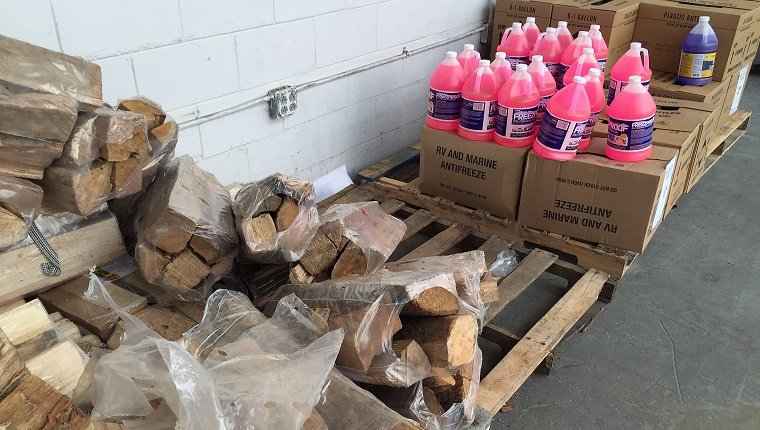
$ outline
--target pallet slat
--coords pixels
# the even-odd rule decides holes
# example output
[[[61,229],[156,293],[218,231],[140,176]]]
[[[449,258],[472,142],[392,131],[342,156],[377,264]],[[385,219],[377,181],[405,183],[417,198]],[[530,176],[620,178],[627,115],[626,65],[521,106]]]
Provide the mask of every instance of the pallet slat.
[[[421,245],[400,259],[400,261],[406,261],[428,256],[434,256],[441,255],[445,252],[450,249],[461,241],[471,233],[473,229],[469,226],[458,224],[454,224]]]
[[[481,382],[475,404],[495,415],[505,403],[512,396],[572,327],[594,303],[609,275],[592,269],[584,275],[516,345],[505,357]]]

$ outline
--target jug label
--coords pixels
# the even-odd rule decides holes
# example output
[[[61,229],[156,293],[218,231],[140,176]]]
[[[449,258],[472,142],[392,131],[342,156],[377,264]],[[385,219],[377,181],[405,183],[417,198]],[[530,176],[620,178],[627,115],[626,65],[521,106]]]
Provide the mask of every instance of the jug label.
[[[543,96],[540,98],[536,113],[536,123],[540,125],[541,122],[543,118],[545,110],[546,110],[546,106],[549,100],[553,95],[554,94],[546,96]]]
[[[613,149],[631,151],[636,151],[643,150],[651,146],[653,137],[654,114],[650,117],[636,120],[621,120],[613,118],[609,118],[608,127],[608,146]]]
[[[530,62],[528,56],[508,56],[507,60],[509,61],[510,65],[513,70],[516,70],[517,65],[522,64],[526,64],[527,66]]]
[[[607,59],[597,59],[597,64],[598,62],[599,68],[601,73],[604,73],[606,65]]]
[[[461,92],[449,92],[441,91],[430,88],[428,104],[428,116],[439,120],[448,121],[454,121],[459,119],[461,106]]]
[[[678,76],[685,78],[711,78],[713,74],[716,52],[706,53],[693,53],[682,51],[680,60]]]
[[[536,122],[536,112],[537,106],[526,108],[512,108],[499,105],[496,121],[496,133],[502,137],[514,139],[520,139],[529,137],[533,135]]]
[[[581,122],[564,120],[556,117],[547,108],[537,136],[537,141],[542,145],[550,149],[555,150],[572,152],[576,151],[585,129],[586,121]]]
[[[559,64],[559,73],[556,80],[557,90],[558,90],[565,87],[563,80],[566,73],[569,69],[570,65]]]
[[[545,63],[546,67],[550,72],[553,77],[558,88],[563,79],[563,75],[561,72],[561,63]]]
[[[474,131],[486,131],[493,130],[496,125],[497,101],[475,101],[467,99],[463,97],[462,102],[460,125],[463,128]]]
[[[582,139],[586,140],[591,138],[593,130],[598,120],[600,112],[592,112],[589,119],[586,124]]]

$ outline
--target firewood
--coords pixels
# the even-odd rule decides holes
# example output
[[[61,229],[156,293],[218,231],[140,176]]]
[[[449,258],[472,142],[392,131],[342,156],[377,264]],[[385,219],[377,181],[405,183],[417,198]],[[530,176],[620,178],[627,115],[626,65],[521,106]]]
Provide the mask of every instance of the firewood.
[[[52,166],[47,169],[41,184],[44,191],[44,203],[53,207],[84,216],[92,214],[104,203],[107,196],[112,190],[111,180],[112,168],[112,163],[95,161],[89,169],[84,171],[63,167]]]
[[[45,351],[26,361],[26,365],[32,375],[38,376],[60,393],[68,396],[72,395],[87,363],[87,359],[82,352],[74,342],[70,340],[66,340],[57,344]]]
[[[28,222],[36,217],[39,212],[42,200],[42,188],[28,180],[10,177],[0,176],[0,249],[6,248],[26,238],[28,229]]]
[[[89,416],[77,407],[70,398],[57,392],[54,388],[38,377],[29,374],[18,385],[5,399],[0,402],[0,422],[4,428],[18,430],[42,430],[55,429],[78,430],[92,430],[92,425]]]
[[[145,323],[148,327],[167,340],[174,341],[179,340],[186,331],[187,331],[197,323],[182,313],[166,307],[157,305],[153,305],[145,308],[135,314],[135,317]],[[109,349],[116,349],[121,343],[122,337],[124,333],[124,325],[120,320],[117,324],[107,343]]]
[[[277,230],[274,222],[270,214],[266,213],[263,213],[250,220],[249,224],[250,226],[250,235],[248,240],[258,244],[256,245],[265,248],[271,248],[275,246],[277,239]]]
[[[147,281],[152,281],[159,278],[163,270],[170,261],[171,257],[160,250],[148,244],[149,245],[138,245],[135,249],[135,257],[143,275]]]
[[[474,367],[472,362],[457,370],[457,372],[453,375],[454,383],[450,385],[441,386],[434,388],[429,388],[434,392],[436,397],[442,406],[446,409],[450,408],[454,403],[462,403],[466,399],[469,392],[473,377],[473,371]]]
[[[431,389],[427,387],[423,387],[423,400],[428,410],[436,416],[440,416],[444,414],[445,410],[441,404],[436,397],[435,393]]]
[[[434,368],[454,369],[471,361],[475,350],[478,328],[476,318],[471,315],[458,315],[456,316],[430,317],[408,317],[403,320],[403,327],[396,335],[395,339],[415,339],[425,352]]]
[[[92,430],[124,430],[123,424],[118,423],[114,423],[102,421],[92,421],[93,426]]]
[[[288,282],[292,284],[308,284],[314,281],[315,277],[307,272],[299,262],[291,268],[289,273]]]
[[[337,311],[331,312],[327,319],[330,330],[343,328],[345,335],[335,365],[367,372],[374,356],[382,351],[383,340],[389,332],[388,327],[389,321],[392,328],[399,327],[398,316],[393,313],[393,306],[387,305],[371,305],[345,312]]]
[[[100,67],[96,64],[79,57],[75,57],[37,46],[4,36],[0,36],[0,51],[4,60],[0,63],[0,85],[22,92],[59,94],[68,96],[79,102],[79,111],[88,111],[102,105],[102,84]]]
[[[0,399],[6,397],[18,384],[29,373],[24,363],[19,356],[14,346],[2,330],[0,330]]]
[[[211,268],[203,262],[201,258],[190,249],[186,249],[178,255],[172,258],[170,262],[162,269],[161,274],[162,283],[169,287],[179,290],[191,289],[199,285],[211,272]]]
[[[409,367],[412,373],[422,375],[429,373],[431,369],[430,362],[422,349],[416,341],[412,340],[393,340],[391,347],[399,362],[404,365]],[[379,356],[373,362],[366,374],[368,378],[372,379],[366,382],[385,385],[387,383],[388,375],[386,375],[386,367],[384,364],[388,361],[385,357]],[[412,383],[417,381],[408,381]]]
[[[100,157],[109,161],[125,161],[133,154],[148,153],[151,149],[148,142],[146,121],[143,115],[129,112],[106,109],[99,109],[95,111],[96,117],[94,125],[97,139],[100,144]]]
[[[61,313],[56,311],[48,315],[55,326],[62,335],[66,338],[75,342],[77,342],[82,336],[79,327],[70,320],[62,315]]]
[[[458,313],[460,309],[460,305],[458,296],[452,292],[442,287],[434,287],[425,290],[418,296],[404,306],[402,310],[402,315],[419,316],[441,316],[454,315]]]
[[[153,180],[159,169],[164,166],[173,158],[178,139],[178,133],[179,129],[177,124],[174,120],[169,120],[149,131],[149,142],[151,149],[150,154],[150,158],[143,168],[143,187],[146,188]]]
[[[275,218],[275,223],[278,233],[287,230],[293,224],[299,213],[300,209],[296,201],[288,197],[283,199],[281,204],[277,210]]]
[[[64,146],[64,142],[54,142],[10,135],[0,133],[0,175],[10,176],[29,179],[42,179],[45,169],[55,160],[61,157]]]
[[[0,328],[15,347],[20,358],[25,362],[33,357],[42,353],[60,342],[55,326],[49,318],[45,309],[39,300],[34,300],[0,315]]]
[[[0,132],[7,134],[37,139],[65,142],[71,133],[77,118],[77,102],[67,96],[33,93],[25,93],[23,94],[0,94]]]
[[[452,386],[456,383],[454,376],[450,375],[436,375],[428,377],[423,380],[423,385],[428,388],[435,389]]]
[[[119,190],[120,196],[126,196],[138,193],[142,190],[142,171],[143,158],[133,154],[127,160],[115,162],[113,164],[111,181],[113,190]]]
[[[367,273],[367,259],[362,249],[354,243],[349,241],[341,253],[332,269],[331,278],[337,278],[355,274],[362,274]]]
[[[491,276],[489,272],[486,272],[481,279],[480,284],[480,295],[482,302],[486,304],[491,303],[499,299],[498,283],[496,279]]]
[[[17,243],[25,238],[28,232],[26,223],[22,218],[0,206],[0,249],[8,247]]]
[[[315,275],[327,270],[334,264],[339,254],[347,244],[348,239],[340,234],[326,233],[318,232],[313,239],[301,258],[300,263],[308,273]]]
[[[301,428],[301,430],[328,430],[327,425],[324,420],[315,409],[314,409],[309,417],[304,423]]]
[[[280,195],[273,194],[265,199],[261,204],[257,210],[253,213],[252,217],[254,218],[262,213],[269,212],[276,212],[282,203],[283,199]]]
[[[131,99],[126,99],[119,102],[117,109],[131,112],[141,114],[146,118],[147,126],[149,131],[163,124],[166,118],[166,113],[157,105],[144,98],[135,98]]]
[[[219,261],[221,257],[218,250],[209,243],[209,241],[202,236],[197,235],[193,235],[189,243],[190,247],[199,255],[202,257],[207,264],[212,265]]]

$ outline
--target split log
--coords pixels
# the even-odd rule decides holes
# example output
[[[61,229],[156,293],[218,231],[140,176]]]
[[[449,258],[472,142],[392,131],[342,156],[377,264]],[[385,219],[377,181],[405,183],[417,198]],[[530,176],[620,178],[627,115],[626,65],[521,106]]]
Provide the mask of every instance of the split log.
[[[442,287],[433,287],[423,291],[416,297],[405,305],[401,312],[402,315],[419,316],[445,316],[458,314],[460,310],[460,305],[459,298],[451,291]]]
[[[0,330],[0,400],[8,395],[29,372],[17,352],[16,349],[2,330]]]
[[[36,375],[52,386],[55,390],[64,395],[68,396],[72,395],[87,363],[87,358],[75,343],[70,340],[65,340],[57,344],[45,351],[26,361],[26,365],[32,375]]]
[[[182,313],[166,307],[155,305],[149,306],[136,313],[135,317],[142,321],[150,328],[166,340],[175,341],[181,338],[184,333],[197,324],[195,322]],[[120,320],[117,324],[112,334],[107,343],[109,349],[116,349],[121,343],[122,337],[124,333],[124,325]]]
[[[33,93],[25,93],[23,94],[0,94],[0,132],[11,135],[37,139],[64,142],[69,138],[77,118],[77,102],[67,96]]]
[[[315,280],[314,276],[309,274],[299,262],[291,268],[289,273],[288,282],[292,284],[307,284],[311,283]]]
[[[27,237],[29,224],[38,215],[42,199],[42,188],[27,180],[17,178],[0,176],[0,250],[9,247],[21,241]]]
[[[123,424],[118,423],[114,423],[102,421],[92,421],[93,426],[92,430],[124,430]]]
[[[283,199],[280,195],[275,194],[266,198],[261,204],[258,209],[255,210],[252,216],[255,217],[262,213],[269,212],[275,212],[279,208],[282,203]]]
[[[428,388],[434,393],[440,405],[446,410],[456,403],[462,403],[466,399],[469,392],[474,374],[474,364],[471,362],[457,370],[453,377],[453,384],[437,386]]]
[[[357,275],[367,273],[367,259],[362,249],[354,243],[349,241],[340,254],[332,269],[331,276],[333,278],[345,277],[353,274]]]
[[[409,383],[404,385],[406,386],[419,380],[415,375],[424,375],[429,373],[431,369],[430,362],[425,353],[416,341],[412,340],[394,340],[391,345],[392,350],[397,358],[397,362],[388,364],[388,358],[383,354],[377,356],[366,373],[367,378],[366,382],[383,385],[398,385],[396,382],[390,383],[389,378],[391,376],[394,380],[401,379]],[[391,372],[409,372],[404,375],[388,375],[388,366],[391,366]]]
[[[49,313],[49,317],[59,332],[66,338],[75,342],[77,342],[82,336],[79,327],[70,320],[66,318],[59,312],[54,312],[50,314]]]
[[[286,196],[277,210],[275,218],[276,232],[283,232],[292,226],[300,211],[300,209],[296,201]]]
[[[54,216],[40,215],[37,220],[38,226],[52,248],[57,252],[62,272],[59,276],[44,276],[39,265],[47,261],[34,243],[27,244],[12,251],[0,252],[0,303],[22,297],[77,277],[94,265],[99,265],[107,263],[126,254],[117,222],[110,214],[106,213],[84,219],[70,220],[71,215],[62,216],[58,215]],[[47,223],[64,229],[53,233],[44,227]],[[13,268],[13,270],[5,270],[1,268]]]
[[[98,210],[105,201],[106,196],[112,191],[111,179],[113,163],[98,161],[93,162],[90,168],[82,171],[64,167],[51,166],[45,172],[41,185],[44,191],[44,204],[80,215],[86,216]]]
[[[94,122],[95,136],[100,145],[99,147],[100,157],[109,161],[126,161],[133,154],[139,154],[148,153],[151,149],[148,142],[146,118],[142,115],[130,112],[102,108],[95,111],[96,118]]]
[[[173,159],[161,172],[146,194],[137,216],[137,234],[138,244],[136,250],[138,265],[146,280],[172,289],[181,294],[188,290],[205,283],[212,274],[216,280],[225,275],[224,270],[232,267],[220,256],[234,256],[237,245],[237,237],[229,194],[213,175],[198,168],[189,156]]]
[[[335,262],[339,254],[347,244],[348,239],[340,234],[330,233],[325,233],[320,231],[314,237],[301,258],[300,263],[307,272],[314,275],[327,271]]]
[[[278,238],[277,234],[278,232],[274,222],[270,214],[264,213],[255,217],[250,220],[250,226],[251,236],[255,238],[258,247],[271,248],[275,246]]]
[[[406,419],[380,402],[375,396],[359,387],[334,369],[329,376],[329,381],[325,391],[324,401],[319,403],[316,408],[330,429],[356,430],[377,429],[402,430],[422,429],[416,422]]]
[[[149,131],[163,124],[166,118],[166,114],[160,106],[144,98],[134,98],[130,99],[120,100],[117,109],[131,112],[143,115],[147,122],[147,127]]]
[[[480,293],[481,301],[485,304],[491,303],[497,301],[499,298],[498,283],[496,279],[489,274],[487,271],[481,279],[480,284]]]
[[[119,190],[119,193],[125,195],[132,195],[138,193],[142,190],[142,166],[144,163],[143,157],[132,154],[124,161],[114,162],[112,170],[111,183],[113,190]]]
[[[314,409],[309,417],[304,423],[301,428],[301,430],[328,430],[327,425],[324,420],[319,413]]]
[[[47,93],[65,95],[74,99],[78,102],[80,111],[88,111],[102,105],[102,84],[100,67],[96,64],[77,57],[64,54],[0,35],[0,56],[3,60],[0,64],[0,84],[16,92]]]
[[[92,430],[92,425],[89,416],[77,407],[70,398],[60,394],[40,378],[31,375],[24,378],[19,384],[5,399],[0,402],[0,421],[4,428],[18,430],[42,430],[55,429],[78,430]]]
[[[44,170],[55,160],[61,157],[64,145],[64,142],[55,142],[21,137],[0,133],[0,175],[12,176],[14,177],[39,180],[43,178]]]
[[[414,339],[422,347],[434,368],[454,369],[471,361],[474,355],[478,331],[477,319],[471,315],[458,315],[456,316],[432,317],[408,317],[402,320],[403,326],[394,339]]]
[[[423,387],[423,400],[428,410],[432,413],[437,416],[442,416],[446,411],[436,397],[435,393],[431,389],[427,387]]]
[[[6,248],[19,242],[27,236],[28,231],[26,222],[15,214],[0,206],[0,249]]]

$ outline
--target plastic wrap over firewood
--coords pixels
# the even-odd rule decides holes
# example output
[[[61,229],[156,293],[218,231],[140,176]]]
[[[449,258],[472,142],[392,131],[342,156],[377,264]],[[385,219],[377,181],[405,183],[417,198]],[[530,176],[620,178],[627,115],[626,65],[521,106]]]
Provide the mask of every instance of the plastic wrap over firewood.
[[[84,379],[89,385],[80,387],[79,403],[91,405],[93,418],[121,420],[127,428],[171,428],[193,430],[228,430],[248,428],[299,429],[311,415],[333,366],[342,338],[341,330],[329,331],[326,323],[294,296],[285,297],[279,303],[273,316],[267,320],[242,294],[220,289],[210,296],[202,321],[177,342],[166,341],[159,336],[138,319],[121,310],[101,287],[101,293],[125,322],[125,335],[119,348],[101,357]]]
[[[184,300],[203,300],[210,292],[211,286],[230,271],[237,252],[238,240],[229,194],[214,176],[198,167],[188,155],[171,160],[158,174],[154,182],[147,192],[138,212],[136,221],[137,237],[135,256],[142,275],[149,282],[163,287]]]
[[[301,257],[318,228],[319,218],[315,203],[315,191],[312,183],[301,179],[280,174],[275,174],[260,181],[244,185],[236,191],[233,204],[237,229],[242,241],[240,257],[243,261],[251,263],[279,263],[296,261]]]
[[[438,378],[431,382],[427,379],[408,388],[396,388],[376,387],[371,390],[381,401],[401,415],[415,420],[430,430],[464,430],[474,421],[475,403],[480,382],[480,376],[482,357],[481,350],[477,347],[472,361],[458,370],[450,379]]]
[[[40,187],[29,181],[11,177],[0,176],[0,250],[10,247],[24,240],[28,234],[29,227],[39,213],[42,197],[42,191]]]
[[[136,194],[142,190],[142,168],[150,158],[150,146],[148,140],[146,118],[141,114],[104,108],[100,108],[91,113],[80,114],[69,139],[64,146],[62,156],[46,169],[41,184],[44,191],[46,204],[59,209],[82,215],[88,215],[110,200]]]
[[[398,262],[386,263],[385,268],[391,271],[400,271],[404,270],[438,272],[445,271],[451,271],[456,281],[457,292],[462,304],[466,307],[466,312],[476,315],[481,326],[486,310],[480,295],[480,286],[481,280],[487,273],[487,268],[483,251],[476,250],[452,255],[423,257],[418,259]]]
[[[330,206],[321,216],[319,229],[298,263],[291,270],[290,283],[308,283],[312,281],[358,274],[366,274],[379,270],[401,241],[406,231],[406,226],[404,222],[384,212],[375,201]]]
[[[280,297],[294,293],[307,305],[325,317],[331,329],[343,328],[345,336],[336,365],[345,374],[356,381],[406,387],[428,376],[452,371],[471,360],[477,336],[477,323],[474,315],[459,315],[461,308],[457,297],[454,276],[450,273],[415,272],[409,271],[391,272],[383,270],[372,274],[345,277],[307,285],[297,284],[283,286],[270,301],[270,307]],[[414,315],[427,315],[436,333],[418,333],[417,322],[413,321],[409,331],[404,328],[400,316],[408,312]],[[407,331],[408,335],[401,337],[396,335]],[[438,325],[432,323],[441,320]]]
[[[126,197],[113,199],[109,203],[110,210],[116,215],[123,235],[128,248],[133,249],[136,242],[136,234],[134,222],[136,213],[149,186],[153,181],[159,169],[164,166],[173,158],[178,140],[178,125],[158,104],[149,99],[142,97],[135,97],[118,101],[118,110],[144,115],[146,122],[150,149],[145,158],[142,166],[141,191]]]

